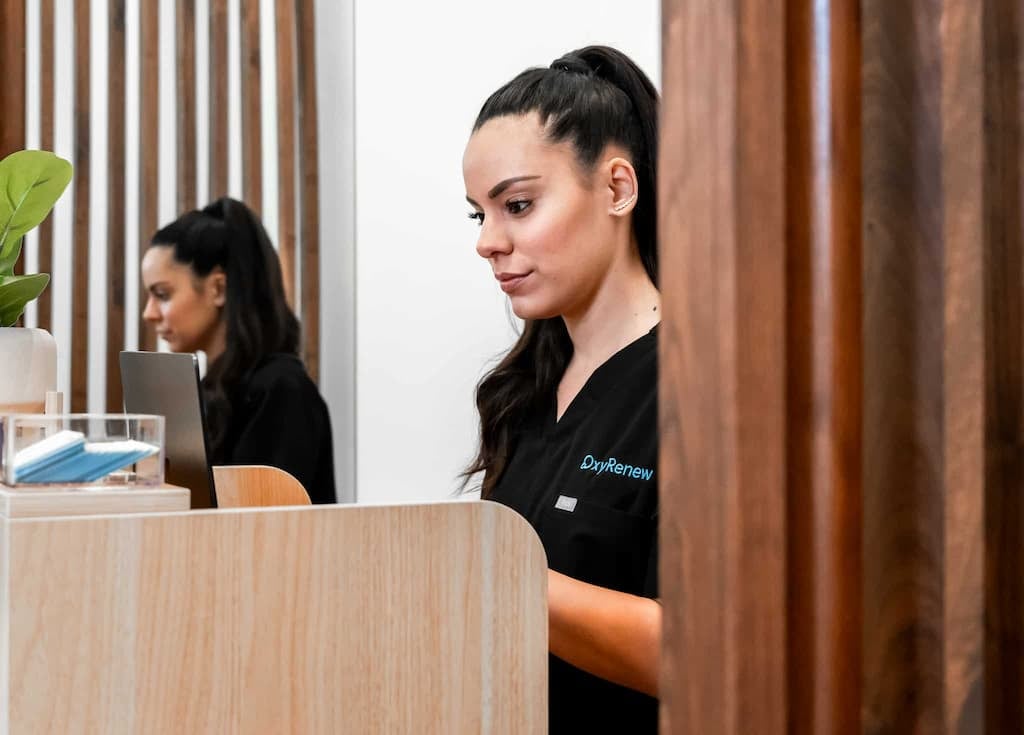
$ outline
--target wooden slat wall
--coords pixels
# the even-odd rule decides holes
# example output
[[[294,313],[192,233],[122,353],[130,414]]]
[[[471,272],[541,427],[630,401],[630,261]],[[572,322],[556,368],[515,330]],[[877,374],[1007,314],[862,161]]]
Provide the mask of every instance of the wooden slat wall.
[[[769,4],[753,0],[672,0],[664,5],[664,102],[661,197],[665,319],[662,348],[662,584],[666,612],[662,688],[663,732],[738,733],[967,733],[983,735],[1024,732],[1024,292],[1024,52],[1024,10],[1018,0],[788,1],[783,32],[769,19]],[[785,237],[780,234],[769,183],[785,194]],[[781,420],[771,375],[785,375],[785,410]],[[785,492],[775,489],[782,443]],[[770,626],[781,619],[786,627],[784,646]],[[747,560],[759,550],[759,579]],[[786,133],[773,127],[782,113]]]
[[[209,97],[208,102],[209,118],[209,197],[211,201],[228,194],[229,143],[228,138],[229,119],[228,114],[228,27],[227,0],[209,0]]]
[[[106,388],[105,405],[107,411],[116,412],[123,408],[119,363],[119,352],[125,347],[125,287],[126,223],[124,215],[124,205],[126,193],[125,143],[126,82],[125,0],[108,0],[108,91],[107,242],[107,299]]]
[[[159,98],[159,39],[160,35],[159,2],[141,2],[140,7],[140,35],[139,113],[138,230],[138,246],[140,250],[140,260],[158,226],[159,137],[158,132],[158,123],[161,112]],[[156,337],[152,328],[140,317],[138,324],[138,344],[140,350],[153,350],[156,346]],[[144,310],[146,295],[140,292],[139,308]]]
[[[138,248],[140,257],[161,224],[157,198],[162,187],[173,186],[177,210],[182,211],[206,204],[197,200],[198,120],[195,0],[175,0],[175,20],[163,33],[174,35],[175,92],[173,110],[162,109],[160,100],[161,24],[157,0],[128,5],[127,0],[76,0],[68,5],[74,12],[57,19],[55,0],[39,0],[39,58],[34,60],[40,92],[39,147],[55,150],[56,119],[73,105],[72,151],[61,151],[75,163],[71,242],[54,243],[55,234],[49,218],[38,230],[39,270],[52,274],[51,285],[38,301],[38,326],[52,331],[66,328],[53,318],[53,293],[69,293],[72,313],[69,335],[56,334],[67,346],[71,383],[67,406],[74,410],[121,409],[118,354],[126,346],[126,329],[137,328],[139,349],[156,349],[156,335],[140,317],[147,296],[141,294],[138,314],[126,314],[126,284],[139,274],[126,272],[126,247]],[[229,194],[229,136],[242,135],[242,197],[256,212],[262,210],[264,185],[278,186],[280,227],[276,235],[288,297],[303,321],[304,355],[313,377],[319,373],[319,231],[315,24],[311,0],[274,0],[274,31],[261,42],[260,0],[240,0],[239,34],[242,107],[241,131],[229,131],[228,0],[209,0],[209,57],[204,61],[209,75],[208,115],[201,123],[209,129],[209,200]],[[90,170],[92,92],[90,74],[92,43],[90,10],[98,1],[106,10],[109,62],[106,100],[108,158],[99,170]],[[3,87],[5,109],[24,110],[27,66],[25,32],[7,33],[2,54],[8,81]],[[89,313],[90,250],[101,247],[106,260],[106,350],[101,354],[88,326],[99,318]],[[277,56],[276,101],[277,151],[262,151],[261,58],[273,48]],[[55,23],[65,17],[73,30],[73,95],[55,88]],[[175,181],[161,180],[159,128],[166,115],[176,116]],[[0,118],[3,145],[12,151],[25,147],[25,116],[16,114]],[[25,29],[27,0],[0,0],[3,28]],[[107,373],[101,406],[88,406],[88,371],[102,368]],[[127,17],[130,7],[138,8],[139,59],[129,59]],[[91,218],[104,216],[107,234],[105,243],[89,243]],[[132,186],[138,191],[137,220],[125,226],[126,192]],[[107,210],[93,214],[89,194],[96,187],[106,187]],[[69,272],[55,272],[54,248],[71,249]],[[279,169],[278,181],[263,181],[263,156],[271,156]],[[138,140],[138,169],[127,175],[128,142]],[[139,63],[137,96],[126,86],[131,63]],[[131,130],[125,128],[128,101],[138,104],[138,119]]]
[[[260,0],[240,0],[240,45],[242,140],[242,177],[243,199],[258,215],[262,210],[262,124],[261,101]]]
[[[299,125],[301,146],[298,158],[298,171],[301,201],[301,310],[299,314],[303,332],[303,356],[308,370],[315,382],[319,377],[320,347],[320,259],[319,217],[318,118],[316,95],[315,31],[314,0],[297,0],[297,27],[301,41],[298,45],[298,83]]]
[[[91,139],[90,119],[91,109],[90,79],[91,31],[91,0],[74,0],[74,37],[75,55],[74,78],[74,149],[73,162],[75,173],[72,184],[74,195],[74,216],[72,236],[72,270],[71,379],[70,408],[74,413],[87,411],[88,393],[89,356],[90,214],[91,208],[90,198],[91,170],[90,161]]]
[[[296,69],[296,49],[297,33],[295,0],[276,0],[277,90],[279,225],[278,245],[286,296],[290,305],[295,306],[296,270],[296,206],[297,197],[295,176],[297,152],[296,129],[296,101],[294,93],[297,84]]]

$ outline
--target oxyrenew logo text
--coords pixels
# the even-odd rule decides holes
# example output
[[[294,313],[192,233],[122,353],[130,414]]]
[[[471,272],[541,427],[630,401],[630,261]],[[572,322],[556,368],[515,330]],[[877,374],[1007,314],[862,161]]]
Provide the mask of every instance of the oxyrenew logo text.
[[[592,471],[596,474],[609,473],[644,480],[650,480],[654,474],[654,470],[623,463],[614,458],[609,458],[605,460],[599,460],[588,453],[583,460],[580,466],[581,470]]]

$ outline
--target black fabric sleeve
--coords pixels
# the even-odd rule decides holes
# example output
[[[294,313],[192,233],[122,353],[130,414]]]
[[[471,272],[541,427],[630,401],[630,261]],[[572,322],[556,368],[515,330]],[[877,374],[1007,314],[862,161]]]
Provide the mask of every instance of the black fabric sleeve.
[[[657,530],[658,518],[657,513],[654,518],[655,528],[650,550],[646,576],[643,591],[643,596],[655,599],[659,598],[658,583],[658,566],[659,562],[658,545],[658,534]]]

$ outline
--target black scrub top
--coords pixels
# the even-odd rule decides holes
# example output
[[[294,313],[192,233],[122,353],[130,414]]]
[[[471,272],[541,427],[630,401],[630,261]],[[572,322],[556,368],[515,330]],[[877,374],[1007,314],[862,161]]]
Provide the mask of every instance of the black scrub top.
[[[224,443],[223,456],[214,458],[212,463],[230,465],[263,464],[283,469],[295,477],[308,492],[313,504],[336,503],[331,426],[327,406],[301,360],[295,355],[276,353],[267,356],[242,379],[232,394],[232,411]]]
[[[533,416],[514,436],[509,463],[489,497],[520,512],[536,530],[546,551],[550,569],[585,582],[640,596],[657,598],[657,371],[657,327],[618,352],[596,370],[557,422],[554,396],[542,415]],[[552,655],[549,667],[549,733],[657,733],[658,707],[657,699],[588,674]]]

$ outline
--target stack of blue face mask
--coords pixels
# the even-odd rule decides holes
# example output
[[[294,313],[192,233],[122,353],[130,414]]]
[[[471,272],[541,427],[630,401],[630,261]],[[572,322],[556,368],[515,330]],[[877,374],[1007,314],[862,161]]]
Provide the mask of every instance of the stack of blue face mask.
[[[17,483],[88,483],[96,481],[117,470],[139,461],[156,453],[159,448],[134,440],[123,440],[104,442],[87,442],[82,432],[62,431],[23,449],[16,454],[13,463],[13,481]]]

